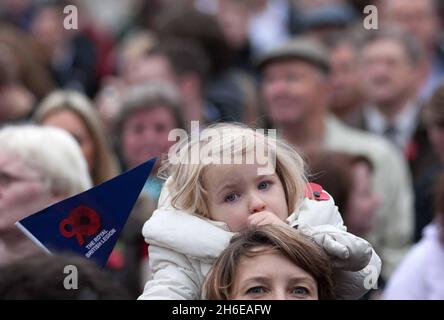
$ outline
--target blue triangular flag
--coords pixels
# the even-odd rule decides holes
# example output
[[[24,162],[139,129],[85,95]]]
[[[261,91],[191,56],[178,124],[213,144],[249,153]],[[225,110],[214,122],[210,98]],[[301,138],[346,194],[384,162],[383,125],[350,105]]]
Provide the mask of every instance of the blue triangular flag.
[[[105,266],[113,248],[123,228],[154,165],[156,158],[154,158],[108,181],[79,194],[66,199],[17,222],[16,225],[33,241],[47,252],[75,252],[89,259],[94,259],[100,266]]]

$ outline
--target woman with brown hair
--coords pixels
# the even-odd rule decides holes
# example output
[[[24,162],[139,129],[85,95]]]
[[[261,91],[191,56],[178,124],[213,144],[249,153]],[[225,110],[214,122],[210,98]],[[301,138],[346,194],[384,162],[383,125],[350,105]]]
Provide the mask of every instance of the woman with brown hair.
[[[332,195],[338,207],[348,231],[351,233],[364,238],[374,229],[377,217],[377,210],[380,204],[380,199],[374,191],[372,187],[373,164],[367,157],[359,155],[353,155],[341,152],[325,151],[310,157],[309,164],[312,175],[310,180],[320,185]]]
[[[266,225],[241,233],[232,239],[229,246],[224,250],[210,271],[203,286],[203,298],[214,300],[231,300],[242,299],[246,300],[267,299],[280,300],[284,299],[305,300],[322,300],[335,298],[331,263],[326,253],[313,241],[307,237],[288,227]]]
[[[37,108],[34,119],[39,124],[56,126],[66,130],[74,136],[78,142],[87,161],[89,170],[95,186],[110,179],[116,176],[119,172],[117,161],[108,144],[100,118],[89,99],[83,94],[79,92],[68,90],[58,90],[53,92],[44,99]]]
[[[37,54],[33,45],[32,39],[26,34],[10,25],[4,23],[0,23],[0,124],[16,122],[17,123],[27,121],[31,116],[34,109],[35,102],[44,97],[54,86],[51,77],[46,71],[43,65],[39,63]]]

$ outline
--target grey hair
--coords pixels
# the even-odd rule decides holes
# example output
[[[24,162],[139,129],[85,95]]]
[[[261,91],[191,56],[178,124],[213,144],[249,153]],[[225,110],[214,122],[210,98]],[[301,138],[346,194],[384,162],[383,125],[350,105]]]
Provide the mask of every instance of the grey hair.
[[[404,32],[398,28],[394,26],[390,26],[380,30],[373,30],[362,33],[362,37],[358,41],[358,48],[362,51],[365,46],[369,44],[378,40],[391,40],[400,43],[403,47],[410,61],[414,65],[418,65],[421,61],[424,55],[424,49],[420,42],[415,38],[409,34]]]
[[[146,83],[130,86],[126,91],[121,104],[120,112],[117,118],[117,124],[116,128],[118,137],[121,136],[125,123],[130,116],[135,112],[145,109],[149,109],[160,106],[164,107],[170,111],[176,122],[176,127],[184,129],[185,127],[184,120],[181,110],[182,104],[177,90],[171,84],[160,82],[146,82]]]
[[[35,125],[9,125],[0,129],[0,152],[7,152],[19,156],[22,161],[29,167],[37,171],[40,175],[43,181],[49,183],[49,187],[52,193],[57,195],[70,196],[84,191],[92,186],[92,185],[87,165],[79,146],[72,136],[63,130],[53,127],[43,127]]]

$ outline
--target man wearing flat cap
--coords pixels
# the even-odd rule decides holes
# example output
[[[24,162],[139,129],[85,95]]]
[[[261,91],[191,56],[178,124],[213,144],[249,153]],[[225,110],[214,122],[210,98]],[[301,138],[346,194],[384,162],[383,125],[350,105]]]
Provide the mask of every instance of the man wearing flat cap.
[[[367,156],[374,164],[374,187],[382,202],[374,232],[367,237],[372,243],[383,261],[383,275],[386,279],[400,261],[410,244],[413,225],[413,211],[411,181],[405,161],[399,152],[380,137],[348,127],[328,113],[330,93],[329,74],[329,54],[321,44],[305,38],[297,38],[263,55],[255,62],[261,77],[261,93],[263,97],[267,116],[278,133],[308,157],[322,150],[340,151]]]

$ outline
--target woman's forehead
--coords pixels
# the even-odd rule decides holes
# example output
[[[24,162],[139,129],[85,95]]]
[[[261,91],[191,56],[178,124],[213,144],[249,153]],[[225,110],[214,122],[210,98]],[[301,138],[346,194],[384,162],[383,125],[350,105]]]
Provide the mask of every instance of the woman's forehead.
[[[8,172],[9,173],[20,173],[24,171],[27,171],[32,170],[23,160],[21,156],[14,152],[4,150],[0,152],[0,168],[4,171]]]
[[[247,179],[257,179],[264,176],[259,174],[258,173],[258,169],[267,166],[256,164],[213,164],[207,166],[204,171],[203,180],[206,185],[210,184],[216,186],[223,182],[227,182],[229,180],[239,181]],[[276,176],[276,173],[274,173],[266,176]]]

